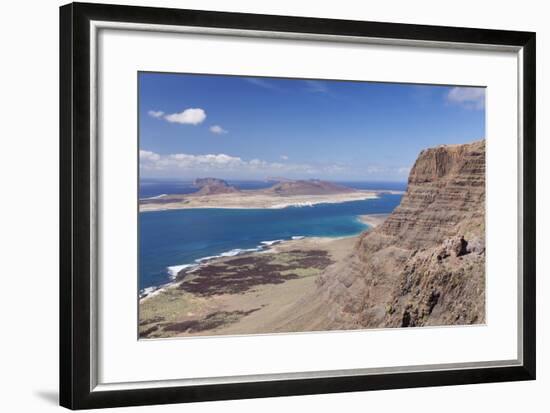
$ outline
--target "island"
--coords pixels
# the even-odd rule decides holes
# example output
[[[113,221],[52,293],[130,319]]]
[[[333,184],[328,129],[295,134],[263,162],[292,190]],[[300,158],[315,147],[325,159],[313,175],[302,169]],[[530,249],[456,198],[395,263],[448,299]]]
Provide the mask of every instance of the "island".
[[[310,206],[325,203],[337,203],[378,198],[379,193],[400,193],[399,191],[381,190],[359,190],[334,183],[315,179],[307,180],[296,180],[284,179],[276,180],[270,188],[251,190],[241,190],[221,179],[215,178],[198,178],[194,183],[198,190],[190,194],[168,194],[138,201],[140,212],[176,209],[207,208],[245,209],[268,208],[285,208],[291,206]]]

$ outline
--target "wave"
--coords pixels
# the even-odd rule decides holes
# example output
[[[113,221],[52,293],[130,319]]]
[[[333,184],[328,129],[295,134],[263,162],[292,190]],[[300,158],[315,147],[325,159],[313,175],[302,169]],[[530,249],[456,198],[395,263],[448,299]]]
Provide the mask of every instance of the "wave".
[[[158,289],[160,287],[154,286],[150,286],[152,287],[147,287],[141,290],[140,291],[140,298],[144,298],[143,297],[148,295]]]
[[[244,253],[251,252],[256,252],[261,250],[261,247],[255,247],[257,248],[243,249],[234,249],[220,254],[219,257],[231,257],[239,255]]]
[[[148,296],[152,296],[157,294],[162,290],[170,284],[161,284],[163,285],[156,286],[152,286],[144,288],[139,291],[139,300]]]
[[[205,263],[214,259],[225,257],[232,257],[251,252],[269,252],[269,248],[272,246],[287,241],[284,239],[277,239],[275,240],[261,241],[257,247],[244,249],[238,248],[229,250],[216,255],[202,257],[194,260],[194,263],[190,264],[184,264],[169,266],[166,269],[171,278],[175,279],[178,274],[183,270],[196,268]],[[304,239],[304,236],[293,236],[289,239],[295,240]],[[149,294],[144,291],[151,287],[141,290],[140,293]]]
[[[243,249],[238,249],[240,248],[230,250],[225,252],[223,252],[217,255],[202,257],[195,260],[195,263],[201,264],[207,261],[222,257],[232,257],[241,254],[249,252],[254,252],[259,251],[263,248],[259,246],[255,248]]]
[[[178,273],[184,269],[188,268],[195,267],[198,265],[196,264],[185,264],[181,265],[176,265],[167,267],[168,274],[169,274],[172,279],[174,279],[178,274]]]
[[[215,258],[219,258],[221,256],[219,255],[216,255],[212,256],[208,256],[196,259],[195,262],[198,263],[203,263],[203,262],[211,260]]]
[[[312,207],[316,205],[317,204],[321,204],[326,202],[315,202],[317,203],[309,202],[291,202],[289,203],[284,203],[271,205],[269,208],[272,209],[281,209],[293,207],[296,208],[308,207]]]
[[[261,245],[268,246],[274,245],[280,243],[284,241],[283,239],[276,239],[278,240],[264,241],[260,242]]]
[[[167,194],[161,194],[159,195],[150,197],[142,198],[139,199],[140,201],[149,200],[159,199],[167,196]]]

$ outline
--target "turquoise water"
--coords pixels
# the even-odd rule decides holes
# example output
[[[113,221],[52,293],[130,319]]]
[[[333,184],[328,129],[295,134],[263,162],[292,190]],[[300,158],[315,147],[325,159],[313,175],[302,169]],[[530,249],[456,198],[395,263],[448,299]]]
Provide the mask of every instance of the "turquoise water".
[[[169,282],[174,274],[184,265],[196,265],[196,260],[222,255],[235,255],[245,250],[258,250],[265,246],[266,241],[287,240],[293,237],[315,236],[334,237],[356,235],[368,227],[358,220],[358,215],[377,213],[389,213],[400,203],[401,195],[383,194],[377,199],[331,204],[321,204],[309,207],[290,207],[282,209],[191,209],[147,212],[139,214],[140,233],[140,289],[159,286]]]

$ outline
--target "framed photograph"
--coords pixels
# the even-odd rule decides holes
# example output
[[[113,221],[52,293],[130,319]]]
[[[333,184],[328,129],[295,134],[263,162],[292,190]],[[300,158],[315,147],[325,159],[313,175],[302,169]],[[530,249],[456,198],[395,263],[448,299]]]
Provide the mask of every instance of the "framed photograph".
[[[188,10],[73,3],[60,8],[60,140],[61,167],[60,346],[60,405],[76,409],[523,380],[535,379],[535,33]]]

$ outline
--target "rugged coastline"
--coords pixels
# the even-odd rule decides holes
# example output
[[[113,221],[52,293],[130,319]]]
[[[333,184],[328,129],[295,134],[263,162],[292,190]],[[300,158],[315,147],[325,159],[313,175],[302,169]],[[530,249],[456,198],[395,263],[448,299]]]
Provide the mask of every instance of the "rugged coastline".
[[[140,212],[181,209],[220,208],[227,209],[262,209],[266,208],[273,209],[291,207],[303,207],[321,204],[339,203],[379,198],[380,193],[400,194],[400,191],[384,190],[360,190],[329,182],[317,180],[289,180],[279,181],[269,188],[253,190],[240,190],[223,180],[215,178],[201,178],[194,181],[197,192],[186,194],[165,194],[140,200],[139,205]]]
[[[327,203],[339,203],[364,200],[378,198],[378,193],[371,191],[360,191],[343,194],[311,195],[300,195],[286,196],[258,193],[254,191],[242,191],[237,194],[197,195],[168,195],[146,202],[140,201],[140,212],[180,209],[211,208],[236,209],[262,209],[267,208],[271,209],[284,208],[293,206],[298,207],[304,207]]]
[[[234,256],[214,258],[189,270],[181,270],[173,281],[140,299],[140,313],[139,336],[145,338],[222,334],[261,333],[272,318],[291,306],[300,298],[315,288],[315,278],[330,265],[343,259],[357,241],[357,236],[340,238],[310,237],[281,241],[267,246],[261,251],[247,252]]]
[[[275,243],[262,250],[212,260],[192,270],[183,269],[169,286],[141,300],[139,335],[144,338],[196,335],[247,334],[323,330],[477,324],[485,321],[485,142],[481,141],[469,144],[440,146],[422,151],[410,173],[407,190],[398,207],[390,214],[370,214],[357,217],[370,228],[359,235],[345,238],[304,238]],[[236,196],[231,193],[221,193],[211,197]],[[342,196],[353,194],[336,191]]]
[[[358,235],[345,237],[302,237],[296,236],[289,240],[266,241],[255,251],[247,251],[215,257],[192,265],[187,265],[176,273],[172,282],[144,294],[140,298],[140,337],[146,338],[194,335],[233,334],[243,330],[260,333],[272,317],[294,303],[296,299],[315,289],[315,278],[329,266],[344,259],[359,239]],[[382,223],[389,214],[369,214],[358,217],[371,230]],[[193,311],[182,313],[184,308],[197,308]]]

